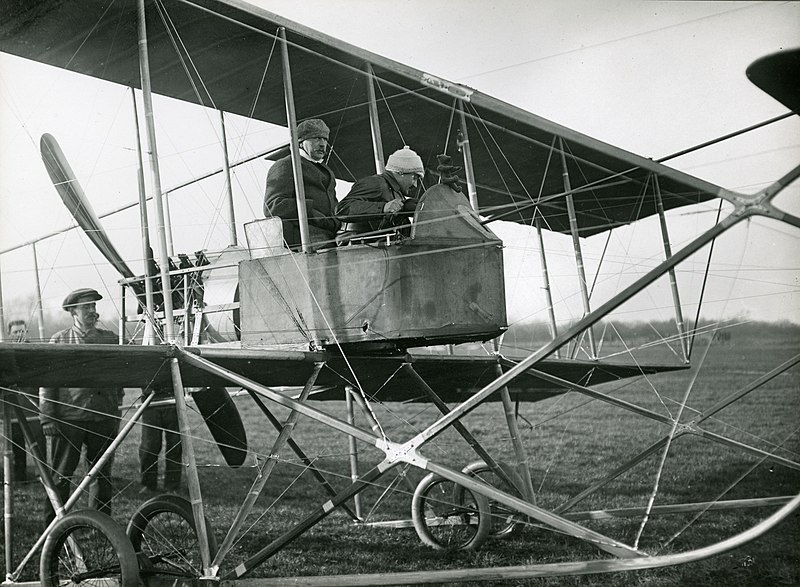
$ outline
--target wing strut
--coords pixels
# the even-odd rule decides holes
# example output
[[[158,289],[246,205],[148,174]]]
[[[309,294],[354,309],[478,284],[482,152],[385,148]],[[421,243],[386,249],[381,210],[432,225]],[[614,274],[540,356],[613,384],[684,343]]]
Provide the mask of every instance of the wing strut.
[[[460,137],[457,143],[458,148],[462,151],[467,186],[468,196],[471,206],[477,214],[479,211],[479,204],[477,194],[477,187],[475,178],[467,125],[467,119],[464,110],[464,104],[463,100],[458,100],[458,107],[461,125]]]
[[[581,246],[579,236],[579,229],[565,153],[565,147],[563,141],[559,136],[559,148],[562,166],[562,174],[566,196],[566,202],[569,216],[570,230],[572,238],[575,258],[576,263],[581,294],[584,310],[584,316],[589,314],[591,310]],[[597,359],[597,353],[593,330],[590,326],[587,330],[591,357],[593,359]]]
[[[289,59],[288,46],[285,28],[281,27],[279,31],[282,55],[282,70],[285,102],[287,115],[287,123],[290,133],[290,153],[294,176],[295,191],[302,252],[307,253],[312,252],[305,201],[305,195],[302,171],[302,165],[297,138],[297,125],[292,82]]]
[[[139,120],[134,88],[130,87],[135,124],[138,168],[137,169],[141,241],[144,264],[144,276],[146,315],[146,326],[142,344],[154,344],[156,324],[155,313],[155,307],[153,291],[154,264],[153,255],[150,239],[149,222],[147,210],[143,160],[139,127]],[[124,322],[120,333],[122,337],[124,330]]]
[[[685,363],[689,363],[689,356],[688,339],[686,335],[685,326],[675,269],[671,267],[668,272],[675,314],[675,317],[683,359]],[[669,258],[672,254],[670,240],[666,220],[662,196],[657,175],[652,175],[654,189],[662,236],[665,258]]]
[[[367,84],[368,100],[370,120],[370,125],[375,163],[376,173],[380,174],[384,172],[384,161],[385,161],[378,113],[377,108],[375,89],[374,84],[377,83],[371,63],[366,63],[365,67],[367,72],[366,80]]]
[[[167,238],[170,228],[165,219],[164,200],[161,188],[161,184],[156,137],[154,123],[150,77],[149,60],[147,45],[146,18],[144,0],[139,0],[138,7],[139,60],[145,115],[152,179],[152,185],[158,226],[159,260],[164,308],[164,333],[168,342],[175,343],[172,296],[170,291],[169,258],[171,251],[171,238]],[[202,527],[203,523],[197,526]]]

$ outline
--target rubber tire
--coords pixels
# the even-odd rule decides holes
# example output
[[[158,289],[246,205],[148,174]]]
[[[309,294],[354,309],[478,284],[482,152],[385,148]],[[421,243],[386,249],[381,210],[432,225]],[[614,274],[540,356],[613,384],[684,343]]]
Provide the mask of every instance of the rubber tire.
[[[40,559],[40,582],[43,587],[53,587],[64,584],[69,580],[68,576],[60,576],[65,570],[58,568],[66,561],[72,562],[72,555],[64,556],[65,545],[68,539],[73,539],[81,548],[84,558],[84,564],[96,560],[98,567],[107,570],[110,562],[119,571],[94,577],[84,577],[93,579],[92,585],[102,584],[99,579],[105,577],[109,578],[109,583],[123,587],[139,587],[140,583],[139,567],[134,548],[121,526],[109,516],[96,510],[79,510],[67,514],[57,521],[44,543]],[[92,535],[86,536],[83,531],[87,531]]]
[[[141,572],[148,575],[167,575],[171,577],[183,577],[196,578],[202,576],[203,571],[195,520],[190,502],[181,496],[165,494],[152,498],[140,506],[133,515],[127,527],[126,532],[135,553],[140,557],[140,561],[150,561],[150,564],[144,563]],[[160,566],[159,561],[153,562],[151,557],[152,553],[143,551],[143,546],[147,548],[146,532],[153,520],[161,514],[180,518],[188,527],[191,533],[182,530],[180,539],[193,541],[188,545],[173,543],[173,538],[162,535],[158,543],[160,556],[167,554],[168,547],[174,547],[174,552],[181,551],[180,564],[175,562],[176,557],[172,557],[173,564],[166,563]],[[212,558],[217,550],[217,545],[211,525],[206,518],[205,525]],[[176,570],[180,566],[184,572]],[[156,543],[154,538],[150,543]],[[191,553],[195,557],[188,557]]]
[[[503,461],[497,461],[499,466],[512,481],[514,486],[510,487],[498,477],[484,461],[475,461],[464,468],[462,472],[473,477],[477,476],[486,481],[485,474],[491,475],[492,479],[501,482],[501,484],[491,483],[497,488],[518,498],[522,498],[523,480],[515,468]],[[525,516],[517,512],[510,512],[506,507],[489,500],[490,510],[492,514],[492,523],[489,538],[506,538],[518,535],[524,527]]]
[[[486,540],[491,529],[491,520],[490,507],[487,498],[460,486],[434,473],[430,473],[420,481],[415,490],[412,501],[412,519],[416,532],[423,543],[437,550],[477,550]],[[436,509],[435,516],[440,523],[429,526],[430,519],[425,512],[434,505]],[[443,535],[431,530],[438,527],[449,528],[454,531]],[[433,492],[438,492],[440,496],[434,497]],[[454,500],[459,494],[460,498],[458,502]],[[467,505],[471,499],[474,505]],[[477,524],[472,522],[477,516]],[[469,523],[464,523],[466,517]]]

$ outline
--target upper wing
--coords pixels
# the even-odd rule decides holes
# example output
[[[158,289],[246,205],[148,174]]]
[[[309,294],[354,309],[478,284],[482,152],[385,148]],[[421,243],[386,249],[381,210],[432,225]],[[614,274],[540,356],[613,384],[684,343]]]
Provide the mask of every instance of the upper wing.
[[[312,398],[320,400],[342,400],[344,384],[357,384],[370,396],[379,401],[428,401],[426,394],[401,367],[408,361],[430,387],[446,402],[462,401],[495,379],[498,362],[494,357],[438,355],[380,357],[352,356],[345,362],[340,355],[322,352],[255,350],[231,348],[199,347],[186,349],[238,374],[267,386],[303,386],[312,374],[315,363],[324,362],[326,367],[320,371]],[[171,386],[169,363],[176,354],[171,346],[59,345],[45,343],[0,343],[0,386],[89,387],[145,387],[149,385]],[[679,367],[628,366],[577,360],[546,359],[537,364],[537,369],[565,380],[583,385],[595,384]],[[566,387],[547,382],[528,372],[512,380],[508,387],[513,399],[521,401],[537,401],[566,391]],[[181,373],[183,384],[190,387],[227,386],[228,382],[182,362]]]
[[[366,66],[370,65],[378,81],[379,117],[388,121],[390,111],[406,142],[419,152],[429,170],[436,169],[436,155],[459,141],[457,102],[464,107],[476,177],[481,214],[529,224],[535,212],[532,203],[542,196],[538,208],[548,229],[567,233],[569,225],[560,157],[554,150],[562,139],[577,212],[579,233],[585,237],[657,212],[657,204],[647,184],[656,175],[665,209],[696,203],[719,195],[718,187],[558,125],[492,97],[363,50],[239,1],[165,0],[147,11],[148,48],[153,92],[278,124],[287,125],[277,37],[278,28],[285,27],[290,53],[297,118],[324,117],[333,129],[334,166],[338,177],[351,181],[374,172],[369,116]],[[136,2],[97,0],[32,0],[3,3],[0,9],[0,51],[129,86],[140,87],[138,55]],[[385,153],[403,145],[393,125],[386,123],[382,138]]]

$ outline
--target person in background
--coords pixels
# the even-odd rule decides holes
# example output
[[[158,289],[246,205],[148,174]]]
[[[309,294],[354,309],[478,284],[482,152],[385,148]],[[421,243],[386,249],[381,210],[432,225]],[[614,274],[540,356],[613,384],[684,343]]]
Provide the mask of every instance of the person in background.
[[[56,489],[63,503],[69,497],[71,478],[81,458],[81,452],[84,447],[88,468],[93,467],[111,444],[118,430],[123,393],[122,388],[39,388],[39,410],[43,433],[51,439],[51,465]],[[96,310],[96,302],[103,298],[95,289],[83,288],[71,292],[63,301],[62,308],[71,314],[73,325],[54,334],[49,342],[55,344],[118,344],[118,337],[114,333],[97,327],[99,316]],[[112,495],[111,470],[112,462],[110,458],[101,469],[95,482],[89,485],[89,506],[109,515]],[[48,499],[43,508],[44,523],[49,524],[55,514]]]
[[[157,489],[159,455],[161,451],[163,438],[165,467],[164,468],[164,492],[179,492],[181,488],[182,460],[182,450],[177,411],[171,390],[158,388],[151,391],[155,396],[149,406],[142,414],[139,452],[142,493],[155,493]]]
[[[341,224],[335,216],[336,196],[336,179],[334,173],[324,162],[327,151],[330,130],[322,119],[308,119],[298,124],[296,135],[299,142],[306,211],[312,242],[333,241]],[[289,248],[297,248],[301,243],[292,161],[290,155],[276,161],[268,171],[264,203],[264,217],[280,217],[283,225],[284,240]]]
[[[29,341],[27,324],[24,320],[18,319],[20,320],[12,320],[8,326],[8,333],[10,341],[20,343]]]
[[[408,226],[418,203],[418,199],[412,196],[412,190],[420,184],[425,172],[421,158],[409,146],[405,146],[389,156],[383,173],[365,177],[358,180],[344,199],[337,205],[336,214],[345,224],[345,231],[354,234]]]
[[[39,452],[43,456],[46,446],[38,420],[38,389],[29,387],[19,387],[15,390],[21,392],[14,395],[16,402],[26,415],[26,419],[38,447]],[[12,410],[11,432],[10,437],[12,445],[13,461],[13,473],[15,481],[24,482],[28,480],[27,471],[27,453],[32,447],[26,446],[25,438],[21,425],[16,417],[16,411]],[[17,319],[8,323],[8,335],[10,342],[25,343],[29,342],[27,324],[25,320]],[[6,401],[2,401],[3,409],[12,409]]]

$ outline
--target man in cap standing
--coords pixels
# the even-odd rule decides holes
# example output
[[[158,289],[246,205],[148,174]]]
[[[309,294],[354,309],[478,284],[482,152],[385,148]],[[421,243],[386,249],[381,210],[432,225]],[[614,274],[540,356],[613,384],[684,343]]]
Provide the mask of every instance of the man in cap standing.
[[[424,169],[421,158],[407,145],[391,154],[385,166],[385,172],[360,179],[355,183],[348,194],[338,205],[336,210],[338,218],[347,223],[346,230],[353,233],[361,233],[405,226],[409,224],[409,219],[415,211],[418,201],[416,197],[411,197],[412,189],[420,185],[424,174]]]
[[[51,463],[56,489],[63,503],[69,497],[71,478],[80,460],[82,448],[86,447],[87,467],[92,468],[111,444],[118,430],[123,392],[121,388],[94,388],[41,388],[39,394],[40,419],[45,436],[51,438]],[[70,314],[73,320],[72,326],[53,335],[50,342],[56,344],[118,344],[118,336],[107,330],[96,328],[99,317],[95,303],[103,297],[94,289],[83,288],[71,292],[63,301],[62,308]],[[111,474],[111,459],[101,469],[96,480],[90,487],[90,506],[109,514],[112,495]],[[49,500],[44,505],[44,520],[46,525],[55,515]]]
[[[336,194],[336,181],[333,171],[324,163],[330,131],[325,122],[320,119],[309,119],[297,124],[297,140],[299,141],[306,211],[312,241],[333,241],[341,223],[335,218]],[[264,203],[264,216],[269,217],[280,217],[283,224],[284,239],[288,247],[295,248],[301,244],[293,170],[291,156],[287,156],[273,163],[267,175]]]

